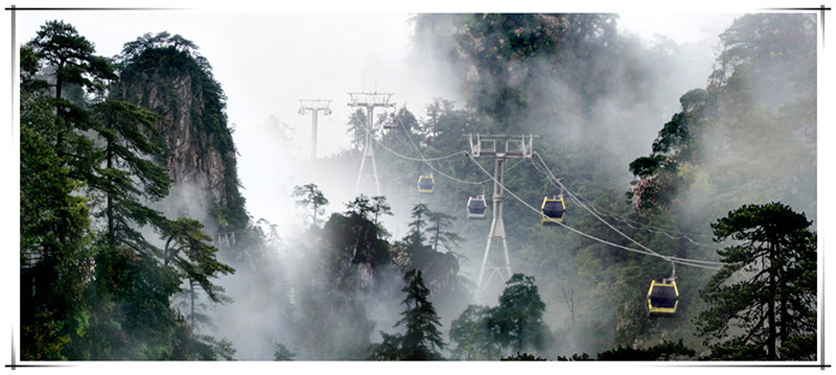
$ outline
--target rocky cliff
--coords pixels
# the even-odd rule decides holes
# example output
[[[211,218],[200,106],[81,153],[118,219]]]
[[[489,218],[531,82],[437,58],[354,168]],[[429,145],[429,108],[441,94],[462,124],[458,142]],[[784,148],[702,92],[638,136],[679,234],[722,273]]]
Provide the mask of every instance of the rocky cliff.
[[[159,33],[155,40],[147,35],[137,41],[146,44],[127,53],[121,67],[122,79],[118,94],[122,99],[139,105],[156,113],[160,116],[156,124],[167,147],[165,162],[175,183],[169,196],[161,209],[170,216],[189,216],[202,221],[209,231],[226,232],[245,227],[248,221],[243,198],[240,193],[236,165],[236,151],[224,111],[225,98],[219,83],[214,80],[208,62],[196,53],[194,45],[178,43],[174,38],[161,38]]]

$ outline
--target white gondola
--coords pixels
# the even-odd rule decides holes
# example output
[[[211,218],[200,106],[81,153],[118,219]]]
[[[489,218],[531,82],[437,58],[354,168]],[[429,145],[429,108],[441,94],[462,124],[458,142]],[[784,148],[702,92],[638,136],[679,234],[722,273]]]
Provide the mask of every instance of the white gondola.
[[[485,200],[484,195],[481,195],[477,197],[469,197],[468,202],[466,208],[467,220],[484,220],[486,217],[487,205]]]

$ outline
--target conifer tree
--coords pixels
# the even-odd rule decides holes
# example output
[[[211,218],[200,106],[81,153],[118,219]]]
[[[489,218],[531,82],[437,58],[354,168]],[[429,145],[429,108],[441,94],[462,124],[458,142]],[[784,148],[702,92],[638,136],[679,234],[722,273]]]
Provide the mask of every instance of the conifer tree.
[[[305,207],[310,206],[312,209],[312,214],[313,226],[317,226],[317,215],[321,215],[325,213],[323,206],[328,205],[329,201],[318,187],[316,184],[311,183],[301,186],[295,186],[293,192],[292,196],[298,198],[296,202],[297,206],[303,206]]]
[[[395,327],[403,326],[406,331],[402,334],[389,335],[381,332],[384,339],[381,344],[375,344],[370,347],[371,358],[383,360],[435,360],[442,359],[440,352],[445,346],[441,338],[441,334],[439,330],[440,320],[429,298],[430,290],[424,286],[421,271],[412,269],[403,276],[406,284],[402,290],[406,295],[402,303],[406,309],[401,312],[402,318],[396,323]]]
[[[156,117],[153,113],[130,103],[116,100],[109,100],[91,105],[94,130],[105,141],[100,153],[101,163],[95,166],[95,176],[91,188],[103,194],[106,200],[104,210],[98,214],[107,221],[106,240],[110,249],[122,243],[140,251],[150,250],[151,246],[134,228],[133,224],[144,225],[150,223],[157,227],[163,224],[164,216],[159,212],[148,207],[147,203],[159,200],[167,195],[172,182],[166,169],[156,164],[153,159],[163,156],[163,146],[151,142],[147,134],[153,134],[156,130],[153,125]]]
[[[711,357],[716,359],[737,360],[810,360],[816,357],[816,234],[809,230],[810,223],[803,214],[796,213],[780,202],[760,205],[744,205],[712,225],[717,242],[733,238],[737,243],[718,251],[724,266],[710,281],[700,294],[710,307],[697,318],[698,332],[712,349]]]

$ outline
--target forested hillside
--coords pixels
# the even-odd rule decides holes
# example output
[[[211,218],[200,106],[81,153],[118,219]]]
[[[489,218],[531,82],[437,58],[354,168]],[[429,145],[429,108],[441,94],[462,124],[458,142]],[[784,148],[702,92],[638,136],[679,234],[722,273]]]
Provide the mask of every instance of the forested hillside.
[[[617,14],[415,14],[411,59],[448,67],[463,101],[435,97],[426,108],[397,107],[377,112],[370,129],[365,109],[353,111],[344,127],[354,141],[343,153],[313,161],[287,160],[304,166],[300,183],[287,198],[307,213],[298,233],[279,236],[276,224],[249,217],[236,172],[236,150],[224,108],[226,97],[197,45],[178,35],[148,33],[124,44],[123,54],[105,59],[70,25],[55,20],[44,25],[36,38],[21,46],[21,360],[113,359],[388,360],[817,360],[817,350],[816,19],[812,15],[771,13],[742,15],[723,32],[706,86],[678,88],[676,60],[690,53],[685,47],[660,43],[648,46],[617,32]],[[531,153],[506,160],[504,180],[495,182],[495,158],[474,156],[474,135],[514,136],[533,135]],[[382,193],[353,190],[369,132]],[[652,281],[677,287],[676,311],[653,315],[648,295]],[[498,194],[502,194],[507,260],[497,239],[484,259]],[[482,262],[495,266],[509,262],[511,274],[486,288],[479,284]],[[544,198],[561,196],[566,217],[542,226]],[[468,220],[466,203],[483,194],[488,205],[485,220]],[[418,192],[419,176],[433,176],[432,195]]]

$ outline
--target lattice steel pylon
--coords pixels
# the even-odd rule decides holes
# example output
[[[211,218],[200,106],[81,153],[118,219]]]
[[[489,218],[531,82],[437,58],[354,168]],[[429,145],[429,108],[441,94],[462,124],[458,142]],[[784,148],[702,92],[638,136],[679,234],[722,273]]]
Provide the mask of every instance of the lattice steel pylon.
[[[365,107],[367,110],[367,124],[364,149],[355,190],[355,194],[359,193],[361,187],[365,181],[371,179],[374,184],[375,194],[377,196],[381,195],[380,185],[375,162],[373,146],[374,141],[372,137],[374,133],[374,122],[373,113],[375,107],[393,107],[395,103],[388,103],[393,94],[389,93],[375,93],[349,93],[351,101],[348,105],[354,107]],[[371,165],[371,174],[365,171],[367,160]]]
[[[532,146],[534,136],[530,135],[509,136],[505,135],[471,135],[469,136],[470,146],[470,154],[475,158],[494,158],[494,165],[493,216],[490,230],[480,269],[476,299],[479,301],[485,289],[495,277],[504,278],[497,280],[503,283],[511,277],[512,273],[503,217],[503,203],[505,196],[503,192],[505,161],[510,158],[531,158],[533,154]],[[488,261],[493,238],[500,238],[503,248],[504,264],[500,266],[491,266]],[[496,146],[504,140],[505,146],[504,151]]]
[[[326,116],[331,114],[330,106],[330,100],[320,99],[299,99],[301,106],[299,112],[300,115],[304,115],[308,111],[312,113],[311,142],[311,161],[316,160],[317,140],[317,126],[318,112],[323,111]]]

